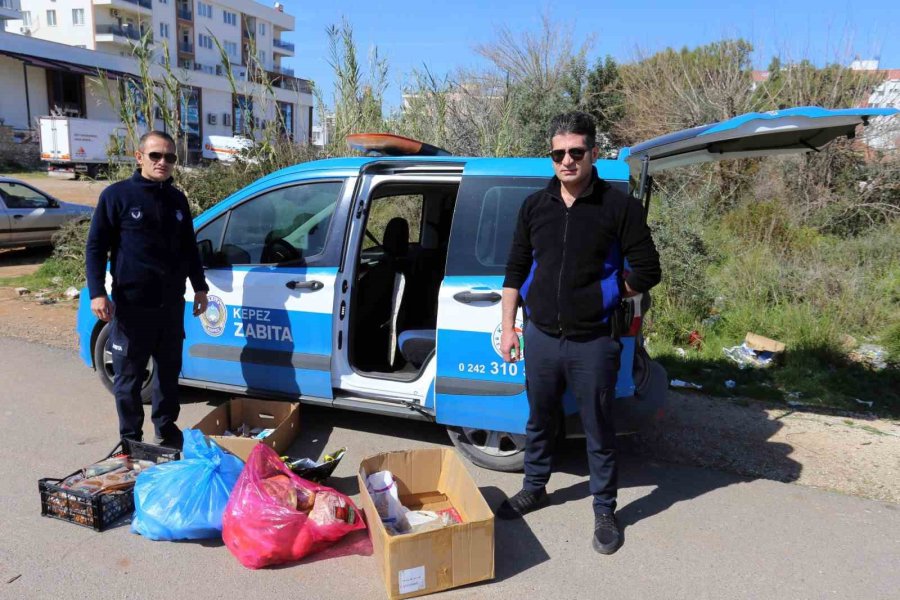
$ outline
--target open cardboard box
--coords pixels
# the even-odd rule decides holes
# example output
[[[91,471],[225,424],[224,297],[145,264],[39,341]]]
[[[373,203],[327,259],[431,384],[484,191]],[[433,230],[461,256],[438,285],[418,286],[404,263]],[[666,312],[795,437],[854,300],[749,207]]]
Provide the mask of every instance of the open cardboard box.
[[[393,599],[418,596],[494,578],[494,515],[455,451],[448,449],[423,449],[379,454],[362,460],[358,476],[362,507],[365,513],[376,558],[382,574],[388,596]],[[389,534],[383,525],[366,487],[366,476],[382,470],[391,471],[397,483],[401,503],[411,510],[439,510],[454,507],[464,522],[435,530],[395,535]]]
[[[194,426],[224,449],[246,461],[250,453],[258,443],[263,443],[271,447],[280,455],[284,455],[299,433],[299,403],[248,398],[233,398],[212,411]],[[251,427],[274,428],[274,431],[262,440],[224,435],[226,430],[234,431],[244,423]]]

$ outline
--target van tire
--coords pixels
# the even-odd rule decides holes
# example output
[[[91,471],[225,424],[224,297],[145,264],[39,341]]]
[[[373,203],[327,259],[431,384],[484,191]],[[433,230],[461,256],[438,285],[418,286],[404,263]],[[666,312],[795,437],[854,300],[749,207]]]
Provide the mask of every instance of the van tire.
[[[477,466],[496,471],[509,472],[521,472],[524,468],[524,435],[517,435],[481,430],[474,430],[465,428],[448,426],[447,430],[453,444],[468,460]],[[510,450],[504,455],[498,455],[485,452],[479,448],[477,437],[488,434],[505,436],[508,443],[514,443],[517,449],[516,451]]]
[[[112,395],[114,393],[113,386],[113,375],[109,359],[106,355],[112,324],[108,323],[103,326],[98,335],[93,350],[93,356],[94,366],[101,382]],[[143,404],[148,405],[152,403],[153,374],[153,361],[151,360],[149,364],[151,370],[149,376],[145,378],[141,391],[141,400]]]

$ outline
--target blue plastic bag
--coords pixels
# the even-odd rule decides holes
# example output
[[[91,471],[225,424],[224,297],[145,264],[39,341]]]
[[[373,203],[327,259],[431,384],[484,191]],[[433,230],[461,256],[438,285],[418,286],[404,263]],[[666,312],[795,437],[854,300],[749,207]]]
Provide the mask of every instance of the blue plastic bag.
[[[132,531],[153,540],[174,540],[216,538],[221,536],[223,513],[232,490],[244,466],[240,459],[225,452],[212,441],[208,441],[200,431],[187,429],[183,431],[184,440],[182,460],[156,465],[139,474],[134,487],[135,511],[131,526]]]

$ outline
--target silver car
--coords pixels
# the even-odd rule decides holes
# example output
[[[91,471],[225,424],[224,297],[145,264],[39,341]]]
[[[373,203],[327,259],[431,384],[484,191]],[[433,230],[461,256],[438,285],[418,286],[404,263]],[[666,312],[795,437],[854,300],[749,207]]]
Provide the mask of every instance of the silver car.
[[[89,219],[93,211],[92,207],[63,202],[46,193],[39,190],[24,182],[10,178],[0,177],[0,248],[9,247],[24,247],[50,245],[52,235],[66,222],[73,219]]]

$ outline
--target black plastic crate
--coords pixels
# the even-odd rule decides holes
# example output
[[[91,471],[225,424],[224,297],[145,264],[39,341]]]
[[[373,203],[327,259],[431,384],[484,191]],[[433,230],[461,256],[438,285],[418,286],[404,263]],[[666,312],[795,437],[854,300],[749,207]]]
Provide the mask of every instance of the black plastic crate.
[[[122,517],[132,513],[134,509],[133,490],[91,494],[87,492],[70,490],[60,486],[61,482],[79,472],[77,471],[63,478],[45,478],[38,480],[41,499],[41,515],[75,523],[101,532]],[[152,461],[156,464],[180,459],[180,451],[151,444],[123,439],[105,458],[109,458],[119,454],[125,454],[134,459]]]

